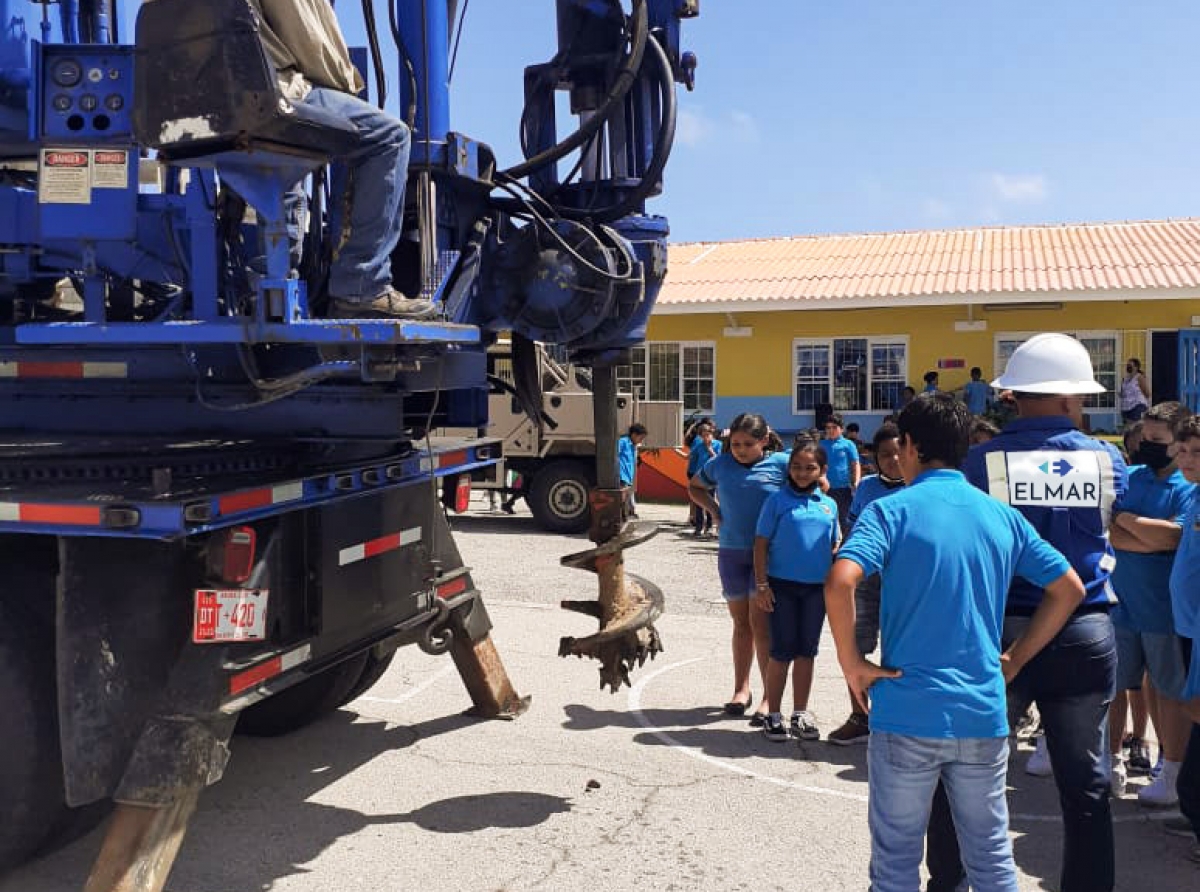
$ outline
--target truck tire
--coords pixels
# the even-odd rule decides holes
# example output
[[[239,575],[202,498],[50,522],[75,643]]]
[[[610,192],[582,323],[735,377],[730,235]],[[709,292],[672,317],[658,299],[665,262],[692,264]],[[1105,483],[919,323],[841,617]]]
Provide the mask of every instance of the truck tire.
[[[362,676],[370,653],[364,652],[335,665],[268,698],[247,708],[240,715],[236,731],[252,736],[272,737],[291,733],[338,709]]]
[[[5,723],[4,756],[0,761],[0,803],[4,804],[4,819],[0,823],[0,873],[20,863],[36,851],[58,825],[65,812],[58,738],[56,696],[54,684],[53,647],[46,634],[26,618],[0,601],[0,713]]]
[[[395,656],[395,650],[381,658],[370,652],[366,664],[360,676],[351,689],[345,696],[340,705],[344,706],[366,693],[385,673],[390,666]]]
[[[568,460],[561,460],[550,463],[538,470],[534,476],[527,499],[534,517],[542,528],[556,533],[577,533],[587,530],[590,522],[588,495],[592,484],[590,475],[582,463]]]

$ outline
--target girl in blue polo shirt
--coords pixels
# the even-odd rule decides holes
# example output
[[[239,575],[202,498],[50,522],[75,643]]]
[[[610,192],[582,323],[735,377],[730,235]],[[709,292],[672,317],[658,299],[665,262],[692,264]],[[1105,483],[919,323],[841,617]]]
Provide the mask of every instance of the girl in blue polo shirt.
[[[742,413],[730,424],[727,448],[698,472],[689,482],[689,493],[696,504],[711,513],[719,529],[718,567],[724,599],[733,622],[732,650],[734,673],[734,697],[723,706],[726,714],[742,716],[753,702],[749,679],[751,666],[756,653],[765,688],[770,636],[766,613],[750,609],[750,599],[755,590],[753,551],[756,524],[763,502],[784,483],[788,458],[782,451],[782,442],[760,414]],[[758,727],[766,720],[765,695],[751,722]]]
[[[823,582],[831,566],[833,553],[841,539],[836,502],[823,494],[818,483],[828,467],[826,453],[817,441],[801,441],[793,450],[789,459],[787,484],[766,499],[757,522],[754,555],[756,583],[755,606],[769,615],[770,655],[766,676],[768,715],[763,730],[769,740],[784,741],[791,735],[803,740],[818,740],[820,735],[808,704],[813,678],[814,662],[825,614]],[[782,723],[781,706],[789,665],[792,669],[794,708],[788,729]]]

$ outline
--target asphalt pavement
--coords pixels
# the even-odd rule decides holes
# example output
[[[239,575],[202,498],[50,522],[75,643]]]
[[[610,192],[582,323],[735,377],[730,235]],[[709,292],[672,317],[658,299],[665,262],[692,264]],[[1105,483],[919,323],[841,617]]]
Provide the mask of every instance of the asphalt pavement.
[[[457,542],[487,600],[495,626],[493,638],[519,693],[533,695],[532,709],[514,722],[479,722],[462,715],[470,703],[450,661],[406,648],[376,687],[346,709],[284,739],[235,738],[226,778],[205,793],[166,888],[175,892],[349,892],[353,890],[662,890],[867,889],[866,747],[840,748],[823,743],[774,743],[719,710],[730,693],[729,624],[716,579],[716,541],[692,539],[681,506],[640,506],[643,521],[660,525],[660,535],[626,554],[628,569],[662,586],[668,612],[659,624],[666,651],[633,675],[634,686],[615,695],[600,690],[595,663],[556,657],[559,636],[588,634],[595,622],[557,609],[559,599],[593,597],[595,577],[558,565],[559,556],[588,547],[585,539],[540,533],[522,503],[514,517],[499,513],[476,496],[472,512],[454,520]],[[1186,842],[1161,832],[1163,813],[1139,808],[1131,793],[1115,804],[1119,890],[1195,890],[1198,877]],[[1013,836],[1022,890],[1056,889],[1061,832],[1054,782],[1021,771],[1029,749],[1015,752],[1009,778]],[[0,892],[73,892],[80,888],[101,840],[98,831],[0,881]],[[817,664],[812,706],[824,735],[846,717],[846,695],[827,634]]]

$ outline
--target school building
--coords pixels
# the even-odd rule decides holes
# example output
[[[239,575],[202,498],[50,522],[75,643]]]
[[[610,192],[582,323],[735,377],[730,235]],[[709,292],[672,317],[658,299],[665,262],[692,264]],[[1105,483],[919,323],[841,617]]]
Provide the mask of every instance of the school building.
[[[761,413],[785,435],[814,425],[816,408],[827,402],[870,435],[899,402],[905,384],[921,391],[925,372],[938,370],[940,389],[954,391],[966,384],[971,366],[980,366],[985,382],[997,377],[1015,346],[1032,334],[1047,331],[1071,332],[1088,348],[1098,379],[1110,392],[1089,398],[1087,409],[1093,431],[1115,430],[1120,422],[1116,391],[1128,357],[1141,358],[1156,401],[1179,398],[1180,345],[1200,342],[1200,222],[1200,218],[1124,223],[1013,227],[785,238],[671,245],[669,273],[649,325],[647,341],[620,370],[620,384],[651,400],[683,400],[685,415],[710,414],[722,425],[742,410]]]

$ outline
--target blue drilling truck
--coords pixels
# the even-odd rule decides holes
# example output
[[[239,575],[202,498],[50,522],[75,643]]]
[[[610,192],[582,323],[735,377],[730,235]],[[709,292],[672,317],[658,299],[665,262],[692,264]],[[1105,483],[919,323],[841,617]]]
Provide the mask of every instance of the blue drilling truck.
[[[502,168],[487,144],[451,130],[448,73],[454,27],[468,11],[455,0],[362,0],[368,46],[348,51],[369,86],[359,97],[384,109],[390,98],[410,136],[403,205],[385,227],[401,234],[390,257],[394,299],[423,312],[340,316],[329,274],[346,228],[346,180],[367,139],[353,119],[294,95],[264,39],[264,20],[288,5],[280,0],[149,0],[133,13],[116,0],[0,0],[0,682],[0,710],[8,726],[0,769],[0,871],[117,804],[88,890],[160,889],[199,790],[221,777],[232,732],[281,735],[345,704],[372,686],[404,644],[451,655],[480,717],[513,717],[525,708],[491,643],[489,614],[454,542],[445,511],[464,510],[472,475],[498,461],[501,444],[487,437],[487,348],[501,332],[513,338],[513,397],[539,417],[535,342],[559,345],[593,372],[598,455],[591,496],[593,549],[563,560],[599,574],[599,600],[563,604],[600,620],[597,634],[563,641],[561,653],[599,658],[602,683],[616,689],[660,645],[652,624],[662,597],[648,581],[623,576],[621,551],[646,535],[623,521],[616,469],[615,364],[640,340],[666,270],[666,220],[646,213],[646,200],[659,193],[675,129],[676,84],[691,86],[696,59],[679,47],[682,22],[698,13],[698,0],[555,0],[559,52],[525,71],[520,163]],[[473,429],[477,436],[438,439],[431,431]],[[330,0],[290,0],[311,8]]]

